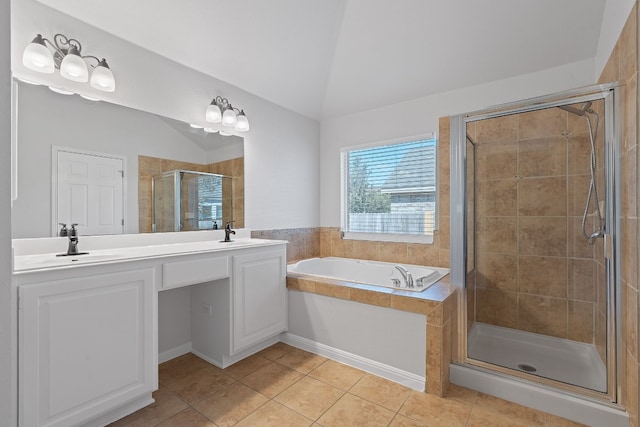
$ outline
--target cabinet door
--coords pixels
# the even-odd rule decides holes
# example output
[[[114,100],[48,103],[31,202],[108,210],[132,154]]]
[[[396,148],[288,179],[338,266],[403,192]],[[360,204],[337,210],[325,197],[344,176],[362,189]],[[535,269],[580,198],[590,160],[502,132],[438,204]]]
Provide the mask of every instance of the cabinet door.
[[[153,323],[154,277],[152,268],[131,271],[74,278],[19,287],[19,417],[21,426],[69,426],[78,425],[153,391],[157,374],[154,355]]]
[[[233,257],[233,295],[232,354],[244,349],[263,340],[286,330],[287,326],[286,262],[285,249],[279,249],[260,252]]]

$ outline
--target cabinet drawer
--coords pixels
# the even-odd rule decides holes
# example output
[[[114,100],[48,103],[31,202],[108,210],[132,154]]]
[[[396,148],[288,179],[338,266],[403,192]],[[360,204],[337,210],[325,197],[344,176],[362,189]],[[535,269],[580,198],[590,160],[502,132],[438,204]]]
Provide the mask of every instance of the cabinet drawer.
[[[163,273],[162,288],[172,288],[196,284],[229,277],[229,267],[228,256],[219,257],[167,263],[163,264]]]

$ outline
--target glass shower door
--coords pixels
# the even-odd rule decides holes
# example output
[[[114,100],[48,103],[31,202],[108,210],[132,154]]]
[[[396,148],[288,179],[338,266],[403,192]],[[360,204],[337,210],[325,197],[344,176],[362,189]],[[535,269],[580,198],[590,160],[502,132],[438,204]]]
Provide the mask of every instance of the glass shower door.
[[[481,362],[481,366],[493,365],[518,374],[531,375],[602,393],[609,392],[608,368],[611,362],[607,336],[611,290],[608,285],[612,261],[605,258],[604,239],[607,205],[612,196],[609,192],[606,146],[605,97],[600,94],[574,101],[552,102],[545,108],[535,105],[466,120],[466,249],[467,354],[469,359]]]

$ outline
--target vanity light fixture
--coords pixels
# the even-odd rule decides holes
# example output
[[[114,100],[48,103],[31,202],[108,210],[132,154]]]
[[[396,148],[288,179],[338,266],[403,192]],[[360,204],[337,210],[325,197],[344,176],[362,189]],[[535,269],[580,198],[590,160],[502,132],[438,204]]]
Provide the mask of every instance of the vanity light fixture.
[[[214,123],[221,123],[223,126],[232,127],[239,132],[245,132],[250,130],[249,122],[243,110],[237,109],[232,106],[228,99],[216,96],[211,102],[206,111],[205,119],[209,122]]]
[[[74,92],[64,89],[52,86],[48,86],[50,90],[56,93],[63,95],[74,95]]]
[[[31,43],[23,51],[23,64],[29,69],[43,73],[53,73],[56,67],[60,70],[60,75],[67,79],[78,82],[89,82],[93,88],[107,92],[113,92],[115,88],[115,79],[105,59],[100,59],[94,56],[81,54],[82,45],[79,41],[61,34],[54,35],[53,42],[38,33]],[[97,65],[90,65],[93,69],[89,78],[89,69],[86,61],[89,59],[94,60]],[[54,49],[52,53],[49,48]]]

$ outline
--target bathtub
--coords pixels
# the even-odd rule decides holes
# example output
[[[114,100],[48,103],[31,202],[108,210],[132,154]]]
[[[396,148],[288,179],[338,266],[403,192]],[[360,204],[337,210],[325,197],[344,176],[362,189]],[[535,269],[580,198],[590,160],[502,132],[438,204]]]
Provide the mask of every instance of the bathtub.
[[[353,259],[332,257],[314,258],[300,261],[287,267],[287,273],[295,275],[307,275],[338,280],[348,282],[352,282],[408,291],[419,292],[423,291],[449,273],[449,269],[445,268],[430,267]],[[414,279],[414,288],[407,287],[399,266],[407,270]]]

